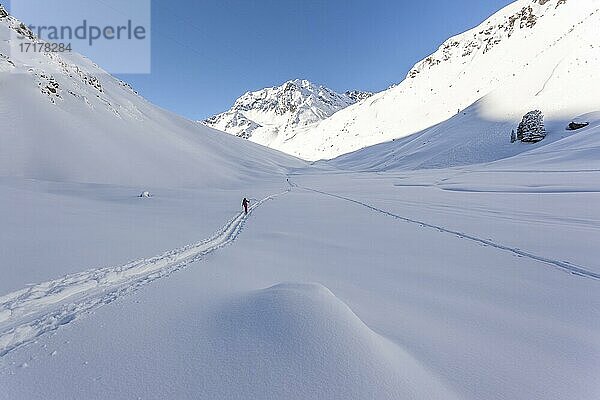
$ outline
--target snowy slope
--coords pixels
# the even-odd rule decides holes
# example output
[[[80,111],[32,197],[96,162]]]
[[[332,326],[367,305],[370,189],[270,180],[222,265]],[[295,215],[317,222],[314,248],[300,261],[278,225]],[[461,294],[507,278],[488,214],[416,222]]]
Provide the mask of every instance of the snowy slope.
[[[600,114],[592,112],[580,115],[574,113],[545,120],[547,135],[545,139],[537,144],[510,142],[510,132],[515,129],[519,121],[516,117],[512,120],[504,121],[491,121],[482,116],[490,106],[485,98],[449,120],[404,138],[372,146],[343,155],[327,163],[343,169],[366,171],[378,171],[443,168],[486,163],[504,159],[510,164],[513,156],[521,155],[529,157],[565,147],[560,151],[564,154],[573,154],[568,160],[578,165],[589,163],[595,165],[599,156],[592,150],[600,145],[600,139],[590,132],[597,132],[596,128],[600,122]],[[591,125],[576,131],[566,129],[571,121],[587,122]],[[542,156],[537,162],[547,168],[552,168],[552,163]],[[578,159],[574,154],[578,147],[587,151],[584,158]]]
[[[515,156],[483,165],[471,163],[496,157],[493,148],[473,144],[465,167],[358,173],[308,167],[294,159],[191,123],[150,105],[106,75],[99,74],[102,92],[90,77],[62,73],[62,64],[42,56],[0,65],[22,74],[0,73],[0,110],[2,117],[1,148],[0,211],[0,399],[339,399],[587,400],[600,398],[600,299],[598,295],[600,223],[599,115],[579,113],[580,107],[549,119],[549,139]],[[462,140],[479,132],[487,113],[499,110],[508,97],[500,91],[487,96],[451,122]],[[450,159],[441,146],[412,151],[415,166],[444,165]],[[574,112],[592,123],[580,131],[565,133],[563,128]],[[97,71],[90,62],[74,55],[64,59],[88,71]],[[244,196],[251,198],[250,214],[243,215],[238,202]],[[370,168],[382,152],[356,158]],[[52,93],[48,71],[56,78],[60,99]],[[564,92],[564,87],[551,80],[544,90]],[[389,170],[407,166],[401,160],[390,158]],[[507,120],[495,120],[504,138]],[[428,133],[432,139],[443,140],[443,130]],[[151,190],[152,198],[138,198],[141,189]]]
[[[241,177],[248,179],[261,175],[282,172],[286,166],[302,164],[292,158],[216,131],[163,110],[147,102],[125,84],[115,79],[90,61],[77,54],[27,53],[20,52],[17,44],[10,41],[10,29],[19,29],[20,23],[10,16],[0,17],[0,122],[3,127],[0,137],[0,175],[38,179],[148,186],[177,186],[200,185],[229,186]]]
[[[354,90],[341,94],[321,85],[317,85],[307,80],[296,79],[286,82],[279,86],[268,88],[253,92],[249,92],[238,98],[230,110],[207,119],[203,123],[209,126],[275,149],[283,148],[286,142],[294,137],[300,132],[304,132],[312,126],[329,117],[338,111],[370,97],[372,93]],[[293,150],[290,154],[297,154]]]
[[[600,68],[598,38],[600,34],[600,0],[519,0],[503,9],[476,28],[445,41],[438,51],[416,65],[403,82],[361,103],[340,111],[308,132],[299,134],[279,149],[310,159],[332,158],[367,146],[407,136],[443,122],[485,97],[484,104],[470,110],[482,121],[478,130],[498,131],[518,122],[521,116],[530,110],[538,108],[550,119],[565,119],[600,109],[597,97],[593,95],[600,85],[596,71]],[[456,139],[457,144],[465,138]]]

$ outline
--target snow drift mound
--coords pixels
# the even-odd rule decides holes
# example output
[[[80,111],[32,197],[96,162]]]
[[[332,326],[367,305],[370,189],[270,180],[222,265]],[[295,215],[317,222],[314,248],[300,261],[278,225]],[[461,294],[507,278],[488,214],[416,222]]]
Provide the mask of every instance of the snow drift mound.
[[[226,375],[236,385],[230,388],[230,398],[269,398],[304,399],[313,398],[342,399],[450,399],[455,397],[414,359],[395,344],[374,332],[355,315],[352,310],[323,285],[288,283],[244,295],[229,304],[218,314],[216,336],[224,342],[228,361],[222,368],[228,368],[232,365],[239,366],[234,371],[226,370]]]

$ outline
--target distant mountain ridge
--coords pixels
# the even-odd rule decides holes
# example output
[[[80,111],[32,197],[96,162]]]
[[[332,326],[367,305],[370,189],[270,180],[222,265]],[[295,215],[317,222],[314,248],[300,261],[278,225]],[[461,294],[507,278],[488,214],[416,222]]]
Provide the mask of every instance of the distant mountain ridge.
[[[285,82],[281,85],[246,93],[235,101],[231,109],[227,111],[204,120],[204,124],[213,128],[274,148],[293,137],[300,131],[305,130],[345,108],[370,97],[373,93],[355,90],[339,93],[324,86],[315,84],[307,80],[296,79]]]

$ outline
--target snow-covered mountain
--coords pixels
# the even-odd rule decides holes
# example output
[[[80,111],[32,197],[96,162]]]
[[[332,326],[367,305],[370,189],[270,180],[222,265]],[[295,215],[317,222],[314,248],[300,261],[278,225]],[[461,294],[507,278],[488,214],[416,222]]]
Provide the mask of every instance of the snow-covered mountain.
[[[0,176],[8,176],[59,181],[85,182],[148,186],[187,186],[208,185],[227,186],[243,175],[249,178],[284,170],[281,166],[299,163],[293,158],[216,131],[163,110],[149,103],[133,91],[127,84],[116,79],[86,58],[74,53],[20,52],[17,43],[11,40],[11,31],[21,32],[32,42],[38,41],[25,25],[1,9],[0,14],[0,123]]]
[[[173,115],[150,104],[88,60],[77,55],[23,54],[15,50],[7,33],[27,28],[0,12],[0,399],[228,399],[433,400],[587,400],[599,398],[600,268],[597,245],[600,240],[600,177],[600,113],[579,115],[580,129],[568,133],[563,127],[597,95],[597,44],[585,42],[596,25],[588,24],[540,58],[540,62],[448,120],[413,136],[365,149],[321,168]],[[535,145],[509,142],[510,128],[530,106],[540,106],[547,116],[547,138]],[[474,163],[518,151],[519,155],[482,165],[435,169],[425,167]],[[570,56],[562,64],[544,64],[562,53]],[[247,215],[239,207],[243,196],[252,202]],[[375,172],[345,172],[334,167],[365,168]],[[385,171],[411,165],[419,171]]]
[[[354,90],[341,94],[321,85],[317,85],[307,80],[296,79],[288,81],[281,85],[247,93],[237,99],[232,108],[225,112],[214,116],[202,122],[206,125],[261,144],[277,149],[283,147],[285,143],[299,133],[305,131],[319,122],[331,116],[340,110],[370,97],[373,93]]]
[[[449,39],[434,53],[415,65],[403,82],[360,103],[342,110],[316,126],[289,139],[277,148],[310,160],[332,158],[370,145],[404,137],[443,122],[486,96],[486,105],[481,111],[483,120],[515,123],[528,111],[539,109],[550,119],[563,114],[565,118],[599,109],[599,101],[592,88],[598,87],[599,52],[600,22],[600,0],[518,0],[492,16],[476,28]]]

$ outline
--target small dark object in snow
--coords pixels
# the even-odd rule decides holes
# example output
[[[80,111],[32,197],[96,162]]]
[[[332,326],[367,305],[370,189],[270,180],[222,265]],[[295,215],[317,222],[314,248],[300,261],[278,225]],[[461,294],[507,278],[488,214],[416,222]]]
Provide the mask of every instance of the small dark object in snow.
[[[571,131],[580,129],[588,126],[589,124],[589,122],[578,123],[576,122],[571,122],[566,129]]]
[[[142,192],[139,196],[141,198],[149,198],[153,196],[147,191]]]

